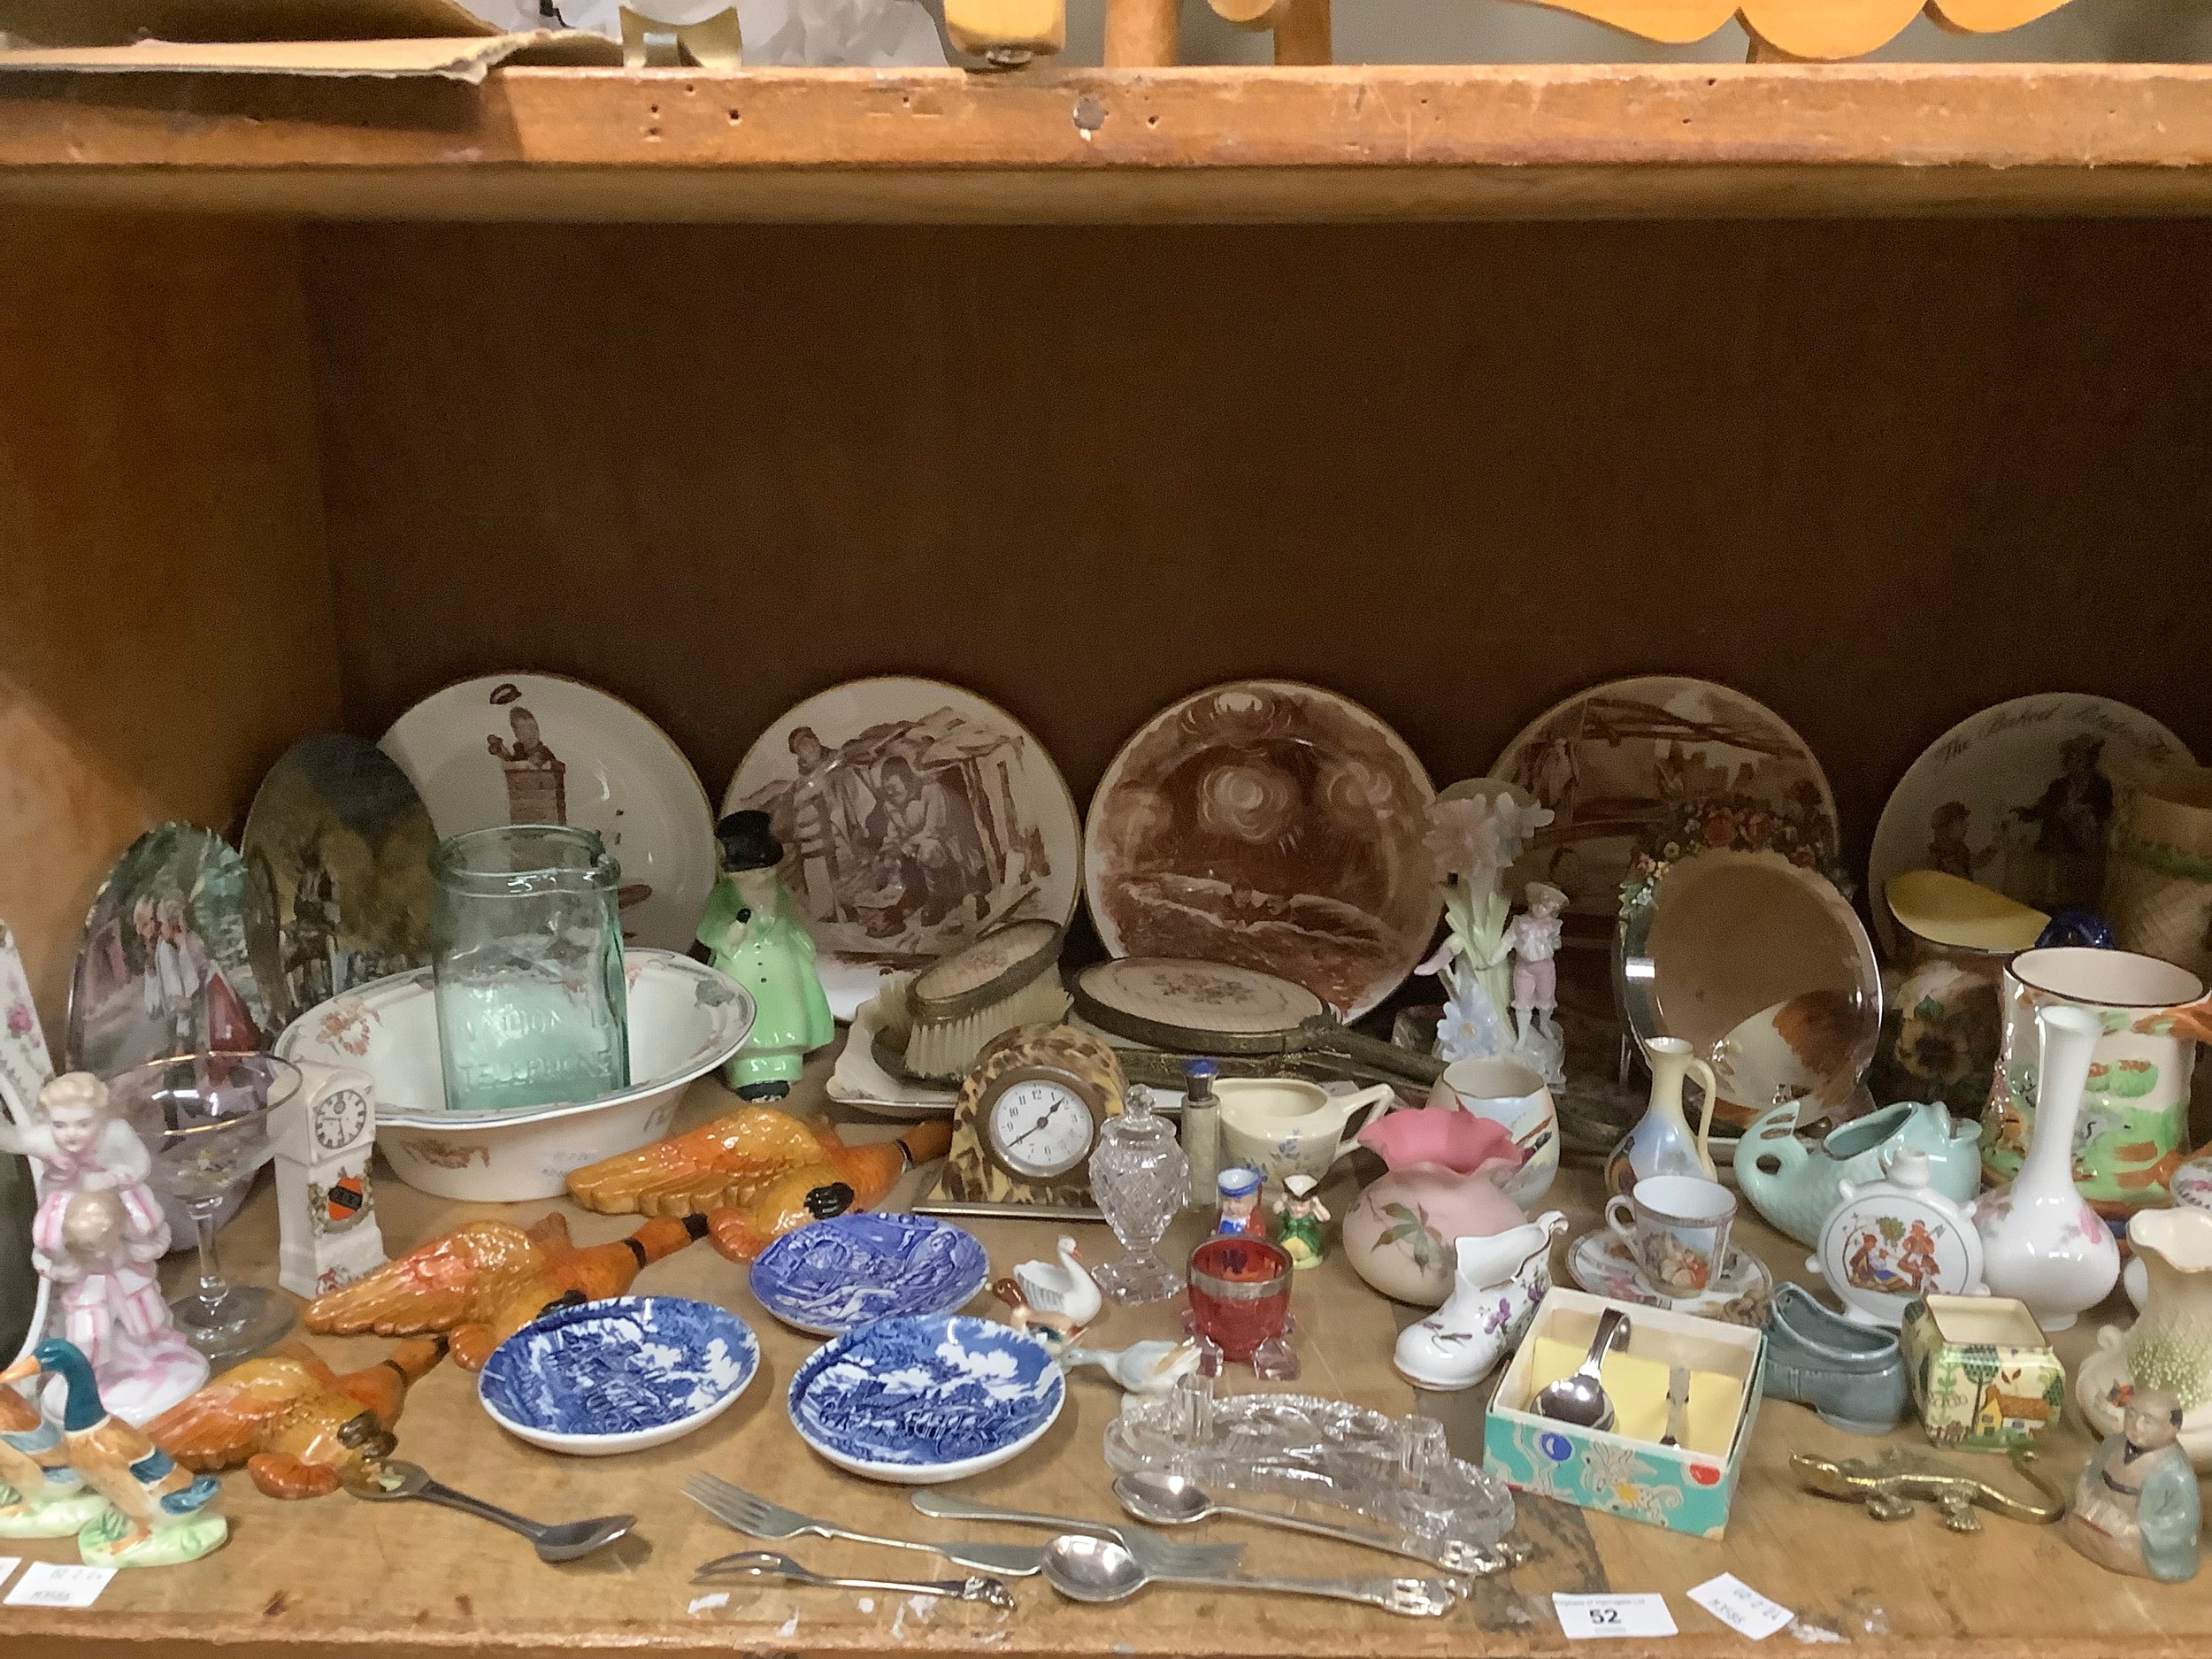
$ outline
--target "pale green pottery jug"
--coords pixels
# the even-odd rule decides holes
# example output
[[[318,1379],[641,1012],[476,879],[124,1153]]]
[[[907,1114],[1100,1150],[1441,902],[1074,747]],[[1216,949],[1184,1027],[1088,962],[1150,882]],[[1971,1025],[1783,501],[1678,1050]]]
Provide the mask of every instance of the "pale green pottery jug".
[[[1798,1242],[1812,1246],[1839,1201],[1839,1187],[1846,1180],[1863,1184],[1883,1179],[1885,1159],[1893,1148],[1910,1148],[1926,1155],[1932,1187],[1962,1205],[1976,1196],[1982,1179],[1977,1123],[1954,1119],[1941,1102],[1907,1102],[1895,1104],[1840,1125],[1814,1145],[1793,1133],[1799,1107],[1794,1102],[1772,1109],[1755,1120],[1739,1140],[1732,1164],[1738,1187],[1768,1222]]]

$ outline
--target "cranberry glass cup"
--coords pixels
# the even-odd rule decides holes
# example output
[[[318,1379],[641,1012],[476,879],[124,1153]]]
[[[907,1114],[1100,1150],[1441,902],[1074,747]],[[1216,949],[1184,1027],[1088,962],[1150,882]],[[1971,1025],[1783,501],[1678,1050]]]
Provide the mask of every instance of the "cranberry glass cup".
[[[1189,1297],[1193,1329],[1217,1347],[1225,1359],[1251,1363],[1263,1348],[1278,1348],[1287,1323],[1294,1270],[1290,1256],[1275,1243],[1259,1237],[1226,1235],[1209,1239],[1194,1250],[1189,1262]]]

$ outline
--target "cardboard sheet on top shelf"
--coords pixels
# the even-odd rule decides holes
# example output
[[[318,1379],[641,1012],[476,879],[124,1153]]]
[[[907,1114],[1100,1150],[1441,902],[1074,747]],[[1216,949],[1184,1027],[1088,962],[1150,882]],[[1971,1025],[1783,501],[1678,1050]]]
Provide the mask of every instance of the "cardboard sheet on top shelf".
[[[0,30],[19,50],[0,52],[0,69],[93,73],[232,73],[349,77],[442,77],[475,82],[501,62],[611,66],[621,63],[620,47],[595,35],[569,29],[503,33],[454,0],[0,0]]]

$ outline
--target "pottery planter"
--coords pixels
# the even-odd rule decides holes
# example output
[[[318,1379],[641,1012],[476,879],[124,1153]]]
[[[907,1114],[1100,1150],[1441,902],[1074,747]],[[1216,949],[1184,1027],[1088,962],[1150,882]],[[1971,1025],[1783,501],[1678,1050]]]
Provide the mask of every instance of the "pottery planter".
[[[2171,1174],[2188,1156],[2187,1109],[2197,1041],[2212,1032],[2203,1003],[2204,985],[2185,969],[2125,951],[2059,947],[2025,951],[2014,958],[2004,977],[2004,1028],[1981,1141],[1985,1173],[1993,1185],[2016,1176],[2034,1136],[2045,1054],[2036,1016],[2047,1008],[2076,1007],[2093,1017],[2098,1025],[2071,1150],[2072,1171],[2083,1197],[2110,1219],[2169,1202]]]
[[[2024,1448],[2058,1425],[2065,1395],[2065,1371],[2029,1310],[2016,1299],[1936,1296],[1914,1302],[1907,1309],[1901,1338],[1915,1403],[1930,1440],[1939,1446],[1974,1450]]]
[[[1523,1226],[1526,1218],[1501,1188],[1520,1167],[1521,1154],[1502,1125],[1454,1110],[1425,1107],[1373,1122],[1359,1135],[1359,1142],[1383,1156],[1389,1171],[1362,1192],[1345,1215],[1342,1232],[1345,1252],[1365,1282],[1388,1297],[1434,1307],[1453,1293],[1457,1263],[1454,1246],[1463,1237],[1488,1238]]]
[[[1795,1103],[1778,1107],[1759,1118],[1739,1140],[1732,1165],[1738,1188],[1766,1220],[1793,1240],[1811,1246],[1836,1206],[1844,1182],[1865,1184],[1880,1179],[1887,1156],[1900,1147],[1911,1147],[1929,1157],[1931,1186],[1962,1205],[1975,1197],[1982,1181],[1976,1125],[1954,1120],[1941,1102],[1901,1102],[1833,1129],[1816,1146],[1793,1133],[1799,1110]]]

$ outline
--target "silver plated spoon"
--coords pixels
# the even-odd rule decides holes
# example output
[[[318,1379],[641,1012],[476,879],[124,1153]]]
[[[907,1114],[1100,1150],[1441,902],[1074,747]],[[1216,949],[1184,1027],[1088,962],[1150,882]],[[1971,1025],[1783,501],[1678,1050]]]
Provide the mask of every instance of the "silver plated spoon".
[[[626,1535],[635,1524],[635,1517],[625,1514],[562,1524],[540,1524],[449,1487],[430,1478],[419,1465],[403,1460],[387,1460],[370,1481],[349,1484],[348,1489],[356,1497],[371,1502],[419,1500],[451,1508],[494,1523],[530,1539],[541,1560],[555,1563],[580,1559]]]
[[[1164,1572],[1147,1569],[1128,1549],[1114,1540],[1087,1534],[1063,1534],[1047,1547],[1043,1575],[1056,1590],[1073,1600],[1099,1603],[1125,1600],[1154,1584],[1305,1595],[1356,1602],[1409,1617],[1438,1617],[1449,1610],[1457,1599],[1452,1586],[1440,1579],[1412,1578],[1271,1578],[1230,1573]]]
[[[1480,1575],[1501,1571],[1516,1563],[1503,1550],[1479,1548],[1455,1539],[1426,1539],[1409,1532],[1327,1522],[1286,1512],[1224,1502],[1185,1477],[1141,1470],[1119,1475],[1113,1483],[1113,1493],[1125,1511],[1139,1521],[1166,1527],[1189,1525],[1216,1517],[1230,1517],[1403,1556],[1454,1572]]]
[[[1602,1312],[1586,1356],[1575,1372],[1552,1382],[1538,1393],[1532,1403],[1537,1415],[1600,1432],[1610,1431],[1615,1418],[1614,1407],[1600,1379],[1603,1359],[1613,1348],[1629,1340],[1632,1327],[1628,1317],[1620,1309],[1609,1307]]]

